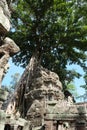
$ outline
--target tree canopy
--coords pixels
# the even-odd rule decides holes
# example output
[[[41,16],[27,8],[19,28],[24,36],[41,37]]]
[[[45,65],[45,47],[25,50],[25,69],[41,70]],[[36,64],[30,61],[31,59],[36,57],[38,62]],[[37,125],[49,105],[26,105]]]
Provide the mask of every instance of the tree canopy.
[[[65,84],[65,79],[69,82],[71,82],[75,76],[79,78],[80,74],[75,71],[76,70],[72,71],[67,70],[67,66],[66,68],[67,63],[72,64],[77,64],[84,68],[86,68],[85,62],[87,58],[85,51],[87,50],[87,14],[86,16],[87,8],[87,4],[86,0],[17,0],[14,4],[14,10],[12,16],[12,28],[10,33],[15,42],[17,43],[21,50],[18,54],[13,57],[13,60],[17,65],[20,64],[24,67],[28,64],[29,60],[33,54],[34,53],[38,52],[39,53],[39,57],[41,60],[41,65],[57,73],[59,76],[62,83]]]

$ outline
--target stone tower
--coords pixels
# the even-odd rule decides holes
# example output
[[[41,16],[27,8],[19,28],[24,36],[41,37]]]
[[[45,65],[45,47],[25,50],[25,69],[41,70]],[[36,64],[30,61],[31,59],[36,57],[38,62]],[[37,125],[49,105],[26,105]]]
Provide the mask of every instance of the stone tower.
[[[12,98],[9,104],[6,112],[10,114],[14,114],[15,115],[18,110],[21,116],[21,117],[25,118],[30,122],[33,127],[43,126],[42,125],[44,118],[45,115],[49,107],[51,111],[51,109],[54,105],[55,106],[58,101],[64,100],[64,95],[62,91],[62,85],[57,74],[46,69],[41,66],[38,61],[36,56],[32,56],[32,57],[22,76],[19,82]]]

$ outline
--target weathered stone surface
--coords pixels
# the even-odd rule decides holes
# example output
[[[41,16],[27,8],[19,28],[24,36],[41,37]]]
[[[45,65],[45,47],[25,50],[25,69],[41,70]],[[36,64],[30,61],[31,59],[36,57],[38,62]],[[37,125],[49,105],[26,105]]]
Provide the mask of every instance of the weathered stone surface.
[[[17,86],[17,88],[7,108],[6,112],[10,114],[14,114],[15,115],[17,111],[18,110],[21,116],[26,117],[30,122],[30,126],[32,126],[32,128],[42,126],[44,118],[44,115],[46,112],[47,107],[49,106],[50,108],[56,105],[57,101],[64,99],[64,95],[62,91],[62,85],[59,79],[58,75],[53,72],[50,71],[42,67],[36,59],[36,57],[32,57],[30,62],[28,66],[27,66],[25,71]],[[15,109],[12,109],[13,108]]]
[[[0,110],[1,110],[3,102],[4,101],[0,101]]]
[[[8,65],[8,61],[10,57],[11,56],[18,52],[20,50],[18,46],[17,46],[13,40],[7,37],[3,40],[3,43],[1,47],[0,45],[0,85],[1,87],[1,82],[6,72],[9,67]]]
[[[30,122],[28,120],[27,124],[26,122],[23,128],[23,130],[30,130]]]
[[[0,110],[0,122],[4,122],[6,117],[6,113],[2,110]]]
[[[25,119],[21,118],[17,118],[13,117],[13,118],[9,115],[8,115],[4,112],[6,111],[0,110],[0,130],[4,130],[6,124],[8,124],[13,130],[22,130],[17,128],[22,128],[26,126],[27,123],[28,125],[28,123]],[[5,130],[10,130],[8,128]],[[26,130],[25,128],[24,130]],[[14,129],[13,128],[14,126]],[[29,130],[29,129],[28,128],[28,130]]]
[[[28,121],[29,119],[32,125],[32,126],[36,127],[34,126],[41,126],[42,124],[42,120],[44,117],[44,112],[45,114],[44,110],[45,111],[42,104],[37,100],[35,100],[32,104],[27,113],[27,115]]]
[[[14,55],[16,53],[20,50],[18,46],[16,44],[11,38],[7,37],[6,37],[3,42],[5,43],[0,47],[0,50],[3,50],[4,52],[9,53],[10,56]]]
[[[9,12],[8,6],[6,0],[0,0],[0,33],[1,35],[7,33],[10,29],[11,26],[10,21],[10,10]]]
[[[45,101],[48,100],[56,100],[63,99],[64,97],[64,96],[61,90],[62,90],[62,85],[57,74],[55,74],[55,73],[48,70],[39,65],[40,64],[36,61],[35,57],[32,57],[30,62],[28,66],[27,66],[25,71],[23,75],[18,84],[17,89],[15,92],[12,100],[14,101],[12,102],[16,102],[16,103],[15,107],[16,106],[18,105],[19,109],[19,110],[21,113],[25,113],[25,117],[27,113],[27,112],[33,103],[34,100],[37,100],[42,103],[43,106],[45,106]],[[22,106],[25,104],[27,104],[27,106]],[[17,109],[18,109],[18,108],[14,108]]]
[[[2,110],[6,110],[10,99],[11,99],[12,95],[11,91],[10,93],[9,91],[8,94],[7,98],[2,105]]]
[[[19,51],[19,47],[17,46],[13,40],[7,37],[5,39],[5,34],[9,31],[11,26],[10,19],[11,13],[9,9],[9,6],[11,1],[5,0],[0,0],[0,88],[1,86],[1,82],[6,72],[9,67],[8,66],[8,61],[10,57],[11,56],[18,52]]]
[[[8,92],[0,88],[0,101],[5,101],[7,99],[8,93]]]

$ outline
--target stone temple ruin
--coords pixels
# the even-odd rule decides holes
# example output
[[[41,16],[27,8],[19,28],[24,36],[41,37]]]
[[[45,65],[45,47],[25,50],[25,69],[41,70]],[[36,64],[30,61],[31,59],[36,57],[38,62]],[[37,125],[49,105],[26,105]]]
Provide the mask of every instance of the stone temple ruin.
[[[72,95],[69,93],[64,94],[62,91],[62,85],[57,74],[46,69],[41,66],[38,61],[36,56],[32,56],[30,62],[26,68],[19,82],[13,95],[9,98],[7,98],[8,94],[9,93],[1,88],[1,83],[4,76],[8,68],[8,62],[9,58],[20,50],[13,40],[7,37],[5,37],[6,33],[10,30],[10,11],[6,0],[0,0],[0,130],[87,130],[87,103],[74,103],[73,100]]]

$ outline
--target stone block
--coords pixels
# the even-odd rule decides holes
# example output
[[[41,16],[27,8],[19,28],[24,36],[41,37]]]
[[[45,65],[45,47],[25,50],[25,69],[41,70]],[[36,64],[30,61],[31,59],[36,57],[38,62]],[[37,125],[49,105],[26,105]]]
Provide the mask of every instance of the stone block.
[[[8,18],[9,17],[7,17],[4,15],[2,7],[0,7],[0,34],[6,34],[10,29],[10,22]]]
[[[9,53],[10,56],[12,56],[16,53],[20,51],[20,49],[12,39],[8,37],[6,37],[3,42],[4,42],[4,45],[1,46],[0,49],[4,49],[7,53]]]

